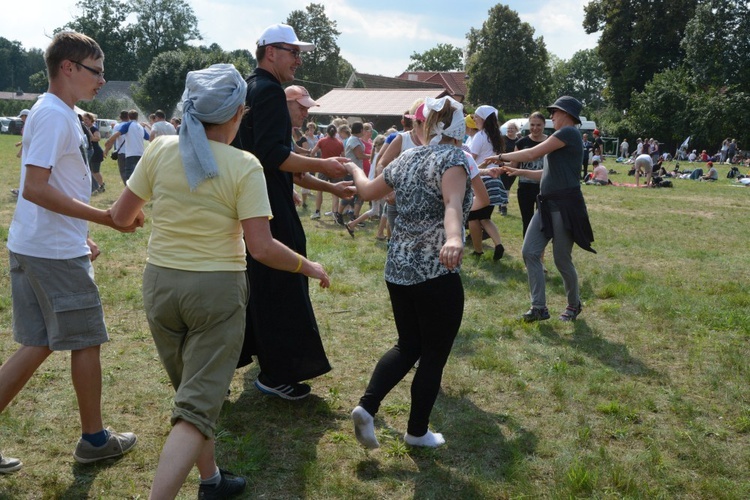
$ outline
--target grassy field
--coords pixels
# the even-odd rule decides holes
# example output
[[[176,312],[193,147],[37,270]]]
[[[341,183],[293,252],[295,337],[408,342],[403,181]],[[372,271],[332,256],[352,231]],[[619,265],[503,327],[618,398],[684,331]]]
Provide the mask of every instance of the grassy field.
[[[333,281],[329,290],[312,287],[312,299],[333,371],[312,381],[312,397],[294,403],[263,396],[251,385],[258,371],[255,364],[237,372],[219,422],[219,465],[249,478],[248,498],[286,499],[581,498],[750,498],[750,265],[748,212],[750,191],[725,178],[728,167],[721,166],[719,183],[676,180],[672,189],[583,186],[596,238],[597,255],[574,250],[585,309],[574,325],[554,320],[566,305],[561,280],[550,260],[547,293],[553,320],[529,325],[518,320],[530,303],[521,255],[521,220],[513,194],[508,217],[494,216],[507,251],[501,262],[493,262],[489,251],[481,259],[466,257],[462,270],[467,307],[430,425],[445,436],[448,444],[435,450],[410,449],[401,441],[409,411],[409,377],[389,395],[375,421],[382,448],[368,453],[355,442],[349,417],[379,356],[394,343],[395,330],[382,274],[386,246],[376,241],[372,222],[352,239],[329,219],[314,221],[302,210],[310,256],[325,265]],[[140,287],[150,226],[130,236],[100,227],[90,227],[102,253],[95,266],[111,339],[102,349],[105,424],[139,433],[139,447],[118,463],[78,466],[71,455],[80,432],[67,352],[52,355],[0,418],[0,450],[25,462],[22,472],[0,478],[0,498],[146,498],[162,446],[168,433],[172,392],[151,340],[142,307]],[[19,168],[13,145],[17,137],[0,136],[0,229],[4,240],[16,202],[9,190],[17,185]],[[7,258],[0,263],[0,363],[14,352]],[[114,163],[107,159],[103,168],[108,190],[92,200],[96,206],[107,207],[122,189]],[[193,471],[179,498],[195,498],[198,475]],[[627,183],[626,167],[608,159],[607,166],[620,171],[612,180]]]

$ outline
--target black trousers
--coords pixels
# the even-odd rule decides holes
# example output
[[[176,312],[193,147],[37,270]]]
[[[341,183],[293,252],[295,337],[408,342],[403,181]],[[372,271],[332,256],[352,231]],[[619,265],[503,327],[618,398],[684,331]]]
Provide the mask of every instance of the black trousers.
[[[536,209],[536,200],[540,190],[540,184],[536,183],[519,182],[517,193],[518,204],[522,218],[523,230],[523,235],[525,236],[528,227]]]
[[[411,384],[411,406],[407,432],[413,436],[422,437],[428,430],[429,418],[440,388],[442,373],[461,323],[464,305],[464,292],[459,273],[451,273],[414,285],[398,285],[387,282],[398,335],[398,343],[384,354],[376,365],[364,395],[358,404],[372,415],[376,414],[383,399],[406,375],[419,359],[419,364]]]

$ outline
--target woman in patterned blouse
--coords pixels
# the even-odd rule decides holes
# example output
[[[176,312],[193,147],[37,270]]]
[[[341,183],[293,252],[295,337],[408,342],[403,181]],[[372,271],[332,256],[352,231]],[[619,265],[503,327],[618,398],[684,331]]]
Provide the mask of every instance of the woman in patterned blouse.
[[[431,432],[428,427],[429,417],[440,387],[443,370],[462,319],[464,299],[463,287],[458,273],[464,246],[463,229],[472,200],[468,161],[460,147],[465,133],[465,124],[461,104],[448,97],[438,99],[427,99],[425,103],[425,131],[429,144],[408,150],[387,166],[379,176],[369,181],[362,171],[352,164],[347,165],[360,195],[365,200],[378,199],[395,190],[399,205],[387,256],[385,276],[398,333],[398,341],[377,363],[366,390],[352,414],[357,440],[367,448],[377,448],[379,444],[374,430],[373,419],[383,399],[420,359],[411,387],[412,402],[405,440],[408,445],[436,447],[445,442],[441,434]]]

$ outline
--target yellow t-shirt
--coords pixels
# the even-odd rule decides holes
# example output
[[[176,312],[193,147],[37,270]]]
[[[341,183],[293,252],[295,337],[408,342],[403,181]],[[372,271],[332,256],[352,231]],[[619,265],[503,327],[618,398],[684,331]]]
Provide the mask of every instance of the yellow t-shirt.
[[[135,195],[144,200],[153,199],[152,217],[152,231],[149,242],[147,259],[151,264],[168,268],[192,271],[243,271],[246,267],[243,233],[240,221],[248,218],[272,216],[261,164],[252,154],[225,144],[209,141],[219,172],[217,177],[205,180],[194,191],[190,191],[179,150],[179,136],[160,136],[150,144],[127,183],[128,187]]]

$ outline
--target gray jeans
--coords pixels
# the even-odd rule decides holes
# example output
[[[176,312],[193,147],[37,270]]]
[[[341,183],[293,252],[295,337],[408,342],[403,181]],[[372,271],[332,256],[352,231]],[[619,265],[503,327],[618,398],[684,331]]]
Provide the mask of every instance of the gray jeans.
[[[539,308],[546,307],[546,300],[544,266],[542,260],[542,255],[550,239],[545,236],[541,229],[541,215],[538,210],[532,218],[525,236],[522,248],[522,254],[527,270],[527,274],[531,297],[531,306]],[[571,232],[565,229],[560,212],[551,212],[553,231],[553,253],[555,265],[562,276],[567,297],[568,305],[576,307],[580,301],[577,271],[572,261],[573,238]]]

